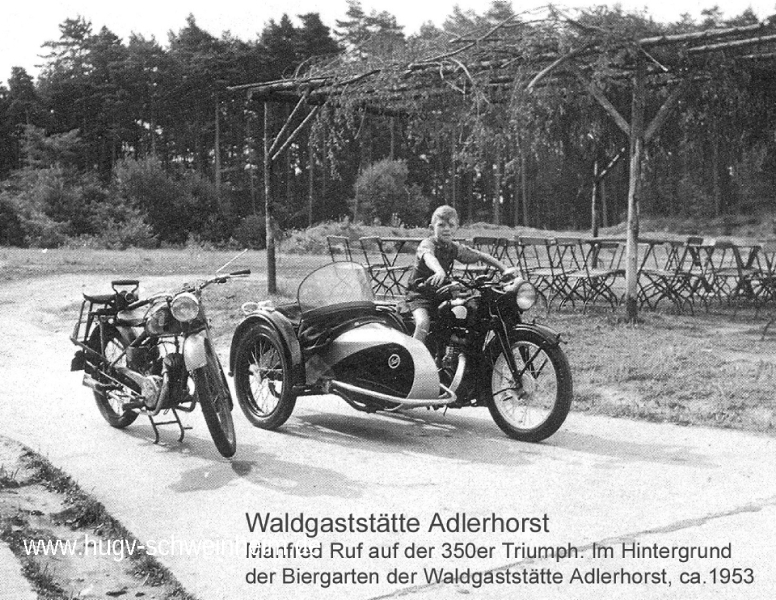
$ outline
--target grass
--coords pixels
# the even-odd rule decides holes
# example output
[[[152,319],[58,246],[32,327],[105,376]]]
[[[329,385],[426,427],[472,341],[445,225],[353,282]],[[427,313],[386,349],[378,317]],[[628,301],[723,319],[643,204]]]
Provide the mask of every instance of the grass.
[[[14,476],[15,487],[31,487],[40,485],[57,496],[65,507],[62,511],[50,514],[35,509],[34,504],[24,509],[18,509],[12,514],[0,514],[0,539],[6,542],[21,562],[24,575],[28,578],[41,598],[56,600],[73,599],[72,593],[67,592],[56,570],[40,556],[29,554],[24,550],[24,540],[56,540],[58,536],[39,524],[47,523],[52,527],[65,527],[71,531],[90,531],[92,536],[108,540],[114,539],[135,540],[130,532],[118,521],[108,514],[104,506],[80,488],[72,478],[54,466],[44,457],[28,449],[20,455],[26,476],[20,483]],[[140,597],[153,587],[155,597],[161,597],[167,600],[195,600],[182,587],[170,572],[153,557],[137,549],[131,556],[133,575],[147,591],[136,594]],[[42,495],[34,493],[29,493],[28,503]],[[110,568],[119,568],[117,563],[111,560],[106,563]],[[90,571],[90,576],[95,576],[95,572]]]
[[[572,410],[614,416],[678,423],[773,432],[776,424],[772,394],[776,380],[776,328],[762,336],[767,316],[748,310],[715,310],[688,315],[641,310],[639,324],[624,323],[620,312],[595,308],[584,313],[572,310],[555,311],[539,318],[562,333],[568,342],[565,348],[572,365],[576,398]],[[65,273],[106,273],[106,280],[111,276],[181,275],[182,282],[186,275],[212,272],[236,255],[232,252],[194,249],[149,251],[51,250],[45,253],[38,250],[0,249],[0,280]],[[218,349],[228,349],[232,333],[243,317],[239,307],[246,301],[267,300],[263,252],[249,252],[233,263],[232,268],[251,267],[254,276],[207,288],[203,297],[212,323]],[[292,255],[278,254],[278,294],[271,298],[277,302],[293,300],[298,283],[312,269],[329,261],[326,255]],[[66,313],[61,311],[56,317],[70,321],[76,308],[69,305]]]
[[[776,413],[772,390],[776,387],[776,336],[762,336],[762,325],[757,325],[753,311],[719,310],[710,314],[678,315],[656,312],[642,312],[640,321],[635,324],[626,323],[609,311],[583,314],[572,312],[550,314],[549,323],[563,332],[568,342],[566,350],[573,368],[576,395],[574,409],[600,414],[690,425],[703,425],[774,433],[776,429]]]

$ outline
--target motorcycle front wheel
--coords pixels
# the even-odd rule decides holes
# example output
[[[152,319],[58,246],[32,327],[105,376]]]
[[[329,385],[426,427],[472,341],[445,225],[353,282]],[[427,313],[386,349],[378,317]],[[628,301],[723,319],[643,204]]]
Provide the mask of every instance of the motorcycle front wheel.
[[[201,407],[209,431],[217,449],[225,457],[232,457],[236,451],[236,437],[231,410],[231,395],[219,360],[208,340],[205,347],[207,362],[205,366],[192,370],[192,377],[194,381],[196,395]]]
[[[264,325],[258,324],[248,330],[238,343],[235,359],[235,385],[238,402],[247,418],[254,426],[264,429],[273,430],[281,426],[290,416],[295,406],[296,396],[292,391],[290,368],[290,362],[276,333]]]
[[[567,358],[559,346],[551,343],[537,333],[527,331],[512,340],[510,349],[517,367],[517,373],[513,374],[503,349],[498,352],[493,365],[490,394],[488,405],[491,416],[499,427],[511,438],[528,442],[536,442],[546,439],[557,431],[564,422],[569,411],[573,394],[571,371]]]
[[[135,421],[139,413],[133,409],[125,409],[124,405],[134,399],[120,387],[103,391],[94,390],[94,395],[97,406],[103,418],[113,427],[119,429],[125,428]],[[101,336],[99,327],[94,329],[89,342],[90,347],[104,356],[106,362],[118,367],[127,367],[125,350],[127,345],[118,330],[111,326],[103,326]],[[103,384],[109,383],[109,379],[99,371],[89,373],[98,383]]]

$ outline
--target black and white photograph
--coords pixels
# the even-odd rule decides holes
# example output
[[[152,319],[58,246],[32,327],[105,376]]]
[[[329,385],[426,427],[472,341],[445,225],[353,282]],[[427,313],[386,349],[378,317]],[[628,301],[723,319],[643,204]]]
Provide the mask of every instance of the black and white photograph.
[[[0,424],[0,600],[150,599],[161,600],[450,600],[772,599],[776,581],[776,0],[548,2],[505,0],[412,3],[405,0],[108,3],[91,0],[35,0],[6,6],[0,23]]]

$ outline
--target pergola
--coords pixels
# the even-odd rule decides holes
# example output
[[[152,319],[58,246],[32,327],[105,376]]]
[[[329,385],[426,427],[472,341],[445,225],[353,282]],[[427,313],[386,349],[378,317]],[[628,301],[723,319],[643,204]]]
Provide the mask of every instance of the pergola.
[[[601,27],[582,17],[575,18],[552,7],[515,15],[489,29],[458,36],[450,36],[411,48],[389,59],[360,56],[354,51],[325,62],[312,64],[288,78],[233,87],[235,91],[245,91],[252,102],[264,102],[264,184],[267,243],[268,291],[276,292],[274,228],[271,202],[270,165],[282,155],[297,135],[324,106],[420,119],[464,106],[477,111],[513,111],[543,94],[552,94],[561,88],[591,95],[628,138],[630,155],[626,255],[626,312],[630,321],[637,317],[639,206],[645,145],[656,136],[687,89],[694,81],[714,79],[721,64],[735,64],[735,68],[776,74],[776,19],[730,28],[646,36],[643,30],[624,31],[622,26]],[[271,103],[291,103],[295,106],[278,133],[273,136],[268,119]],[[630,90],[630,115],[624,115],[610,99],[606,90],[616,88]],[[654,115],[646,115],[647,99],[659,92],[662,102]]]

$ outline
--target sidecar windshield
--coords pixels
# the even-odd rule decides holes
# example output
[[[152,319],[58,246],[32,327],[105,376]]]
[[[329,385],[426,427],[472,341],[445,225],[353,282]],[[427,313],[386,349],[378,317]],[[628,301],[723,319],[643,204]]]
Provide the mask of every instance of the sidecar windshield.
[[[300,308],[303,312],[337,304],[359,302],[374,302],[374,295],[370,281],[370,277],[365,268],[359,263],[341,261],[330,263],[310,273],[300,284],[297,297]]]

